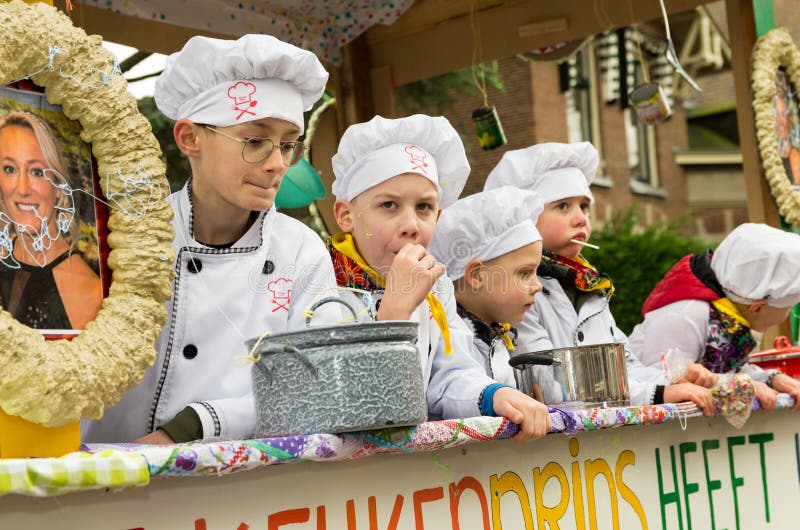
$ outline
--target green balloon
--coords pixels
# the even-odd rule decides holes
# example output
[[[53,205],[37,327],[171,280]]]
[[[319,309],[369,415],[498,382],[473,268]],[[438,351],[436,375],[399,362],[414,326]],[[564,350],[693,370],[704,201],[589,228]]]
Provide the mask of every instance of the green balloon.
[[[289,168],[276,194],[275,202],[276,208],[297,208],[306,206],[315,200],[326,197],[326,190],[320,176],[304,157],[299,162]]]

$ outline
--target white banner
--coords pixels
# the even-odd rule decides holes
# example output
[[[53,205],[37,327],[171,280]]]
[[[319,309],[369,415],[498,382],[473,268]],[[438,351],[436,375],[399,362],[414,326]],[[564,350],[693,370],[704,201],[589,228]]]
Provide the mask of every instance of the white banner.
[[[799,415],[783,410],[769,415],[754,413],[742,431],[734,429],[721,419],[691,418],[683,431],[679,422],[643,427],[627,427],[580,434],[573,438],[557,434],[526,445],[507,440],[482,443],[435,452],[378,455],[349,462],[286,464],[220,477],[155,479],[148,487],[114,493],[90,492],[43,499],[15,496],[0,498],[0,525],[1,529],[162,530],[390,530],[399,529],[427,530],[662,529],[794,529],[799,527],[800,479]]]

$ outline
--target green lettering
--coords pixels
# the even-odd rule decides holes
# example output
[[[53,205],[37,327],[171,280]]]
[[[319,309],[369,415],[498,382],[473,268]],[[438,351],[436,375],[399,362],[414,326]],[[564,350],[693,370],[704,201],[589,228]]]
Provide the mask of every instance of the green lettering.
[[[721,489],[721,481],[717,480],[711,480],[710,477],[707,453],[710,450],[715,450],[719,449],[719,441],[715,439],[702,440],[702,444],[706,483],[708,494],[709,508],[711,519],[711,529],[716,530],[715,523],[715,516],[712,491]]]
[[[727,437],[728,447],[729,465],[732,491],[734,502],[734,509],[736,525],[736,529],[740,530],[740,522],[738,506],[738,494],[737,489],[744,485],[744,478],[735,475],[735,467],[733,455],[733,447],[736,446],[745,444],[745,436],[741,436]]]
[[[677,508],[678,518],[679,530],[683,530],[682,512],[678,487],[677,472],[676,467],[674,446],[670,446],[670,454],[674,491],[670,493],[665,493],[664,491],[659,448],[655,449],[656,466],[659,492],[659,496],[662,525],[662,530],[667,530],[666,523],[666,507],[668,504],[675,503]]]
[[[692,530],[691,513],[689,495],[699,491],[699,485],[696,483],[688,483],[686,480],[686,471],[685,454],[691,452],[696,452],[697,448],[697,444],[694,442],[686,442],[680,444],[679,449],[681,463],[682,479],[684,494],[684,502],[687,519],[687,529]]]
[[[774,440],[774,436],[773,433],[759,433],[748,436],[748,440],[751,444],[755,443],[759,444],[759,450],[762,478],[762,483],[764,496],[765,516],[766,522],[770,522],[770,515],[768,495],[768,485],[765,462],[765,455],[764,444]]]

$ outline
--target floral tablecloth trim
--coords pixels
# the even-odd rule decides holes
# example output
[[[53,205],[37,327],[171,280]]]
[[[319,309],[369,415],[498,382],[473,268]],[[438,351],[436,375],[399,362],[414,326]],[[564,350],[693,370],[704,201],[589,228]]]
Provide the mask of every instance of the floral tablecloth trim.
[[[0,459],[0,495],[13,493],[39,497],[53,496],[76,491],[110,488],[114,489],[147,485],[150,479],[150,472],[145,456],[135,452],[107,449],[103,449],[93,454],[85,452],[74,453],[58,458]]]
[[[90,444],[86,449],[93,451],[109,447],[137,452],[147,459],[152,477],[222,475],[274,464],[313,461],[341,461],[352,460],[379,453],[403,453],[432,451],[479,442],[511,438],[518,430],[518,426],[503,418],[477,417],[465,419],[427,422],[417,426],[341,434],[314,434],[250,440],[207,442],[165,446],[143,446],[131,444],[97,445]],[[703,415],[701,411],[691,403],[569,411],[551,409],[552,433],[573,434],[629,425],[649,425]],[[786,396],[778,405],[785,409],[792,404],[790,397]]]

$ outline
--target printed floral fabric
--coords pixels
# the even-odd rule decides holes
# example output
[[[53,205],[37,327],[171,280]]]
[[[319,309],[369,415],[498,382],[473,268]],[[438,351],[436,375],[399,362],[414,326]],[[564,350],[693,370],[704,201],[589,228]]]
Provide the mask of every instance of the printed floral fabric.
[[[574,272],[574,276],[575,286],[578,290],[586,292],[601,291],[606,291],[609,297],[613,295],[614,291],[613,282],[609,276],[596,270],[589,262],[579,256],[575,259],[571,259],[557,254],[545,249],[542,258],[543,263],[550,266],[557,265],[568,268]]]
[[[709,311],[709,321],[705,351],[699,362],[712,372],[719,373],[736,372],[748,361],[749,355],[756,346],[756,342],[751,333],[749,327],[735,315],[725,312],[718,306],[711,304]]]

